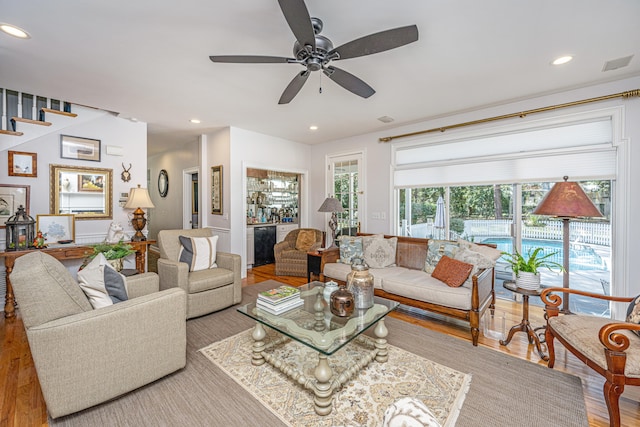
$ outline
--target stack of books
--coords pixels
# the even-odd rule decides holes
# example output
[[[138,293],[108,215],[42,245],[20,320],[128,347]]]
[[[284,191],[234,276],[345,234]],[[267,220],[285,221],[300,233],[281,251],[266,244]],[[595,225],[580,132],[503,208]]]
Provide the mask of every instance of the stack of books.
[[[282,285],[280,287],[265,291],[259,293],[256,305],[258,308],[272,314],[277,315],[303,305],[303,301],[300,295],[300,290],[292,286]]]

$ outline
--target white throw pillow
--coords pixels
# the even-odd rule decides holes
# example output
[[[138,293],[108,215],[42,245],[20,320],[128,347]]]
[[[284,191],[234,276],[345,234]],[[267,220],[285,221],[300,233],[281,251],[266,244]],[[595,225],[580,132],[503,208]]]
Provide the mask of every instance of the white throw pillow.
[[[381,238],[373,239],[366,247],[364,251],[364,261],[372,268],[383,268],[395,265],[397,242],[397,237],[387,239]]]
[[[472,242],[466,241],[458,238],[458,243],[461,249],[467,249],[472,251],[477,252],[494,261],[494,263],[502,256],[502,252],[495,248],[489,246],[483,245],[479,245]]]
[[[77,273],[79,284],[94,309],[110,306],[116,303],[128,300],[125,277],[114,269],[101,252],[84,268]]]
[[[189,271],[198,271],[217,267],[216,261],[217,253],[217,247],[218,235],[208,237],[194,237],[178,236],[182,246],[178,255],[178,261],[189,264]]]

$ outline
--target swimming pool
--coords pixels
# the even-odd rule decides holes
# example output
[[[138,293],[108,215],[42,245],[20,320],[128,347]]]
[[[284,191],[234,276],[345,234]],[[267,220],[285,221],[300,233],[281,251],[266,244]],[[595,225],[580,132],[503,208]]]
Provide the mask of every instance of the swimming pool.
[[[580,270],[585,271],[592,270],[609,271],[608,266],[601,256],[589,245],[578,243],[570,243],[569,271],[576,271]],[[523,239],[522,244],[522,254],[526,255],[529,251],[542,246],[544,254],[552,253],[556,252],[556,254],[548,259],[563,265],[563,245],[561,241],[537,239]],[[513,246],[511,238],[486,238],[481,242],[496,244],[499,250],[508,253],[513,253]]]

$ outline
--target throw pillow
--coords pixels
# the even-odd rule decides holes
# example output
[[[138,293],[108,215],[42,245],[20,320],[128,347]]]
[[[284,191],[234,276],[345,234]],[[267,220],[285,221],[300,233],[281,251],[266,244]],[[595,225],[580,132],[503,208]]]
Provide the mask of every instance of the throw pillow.
[[[473,268],[472,264],[465,263],[449,257],[445,255],[443,255],[431,275],[432,277],[441,281],[451,287],[460,287],[467,279]]]
[[[459,247],[457,242],[445,240],[429,240],[427,253],[424,271],[431,274],[434,270],[441,258],[441,257],[445,255],[451,258],[453,258]]]
[[[316,241],[315,230],[300,230],[297,237],[295,247],[297,250],[307,252]]]
[[[353,258],[363,258],[363,241],[361,237],[349,236],[340,236],[338,239],[339,243],[340,253],[340,263],[350,264]]]
[[[640,295],[633,299],[629,306],[627,311],[626,322],[640,324]],[[640,337],[640,331],[635,330],[631,331]]]
[[[128,300],[125,277],[114,269],[101,252],[84,268],[77,273],[79,285],[87,297],[90,303],[94,309],[100,308],[112,305],[116,303]]]
[[[395,265],[397,241],[397,237],[386,239],[374,239],[369,243],[364,251],[364,259],[370,268],[383,268]]]
[[[184,262],[189,265],[189,271],[198,271],[217,267],[216,260],[218,235],[209,237],[194,237],[178,236],[182,246],[179,253],[178,258],[179,262]]]
[[[473,250],[461,247],[454,255],[454,259],[467,263],[472,264],[473,268],[466,282],[471,285],[472,280],[472,276],[476,274],[478,270],[486,268],[495,267],[496,261],[486,256],[481,253],[473,251]]]
[[[461,249],[467,249],[479,253],[492,260],[496,261],[502,256],[502,252],[499,250],[490,246],[476,244],[472,242],[466,241],[458,238],[457,242]]]

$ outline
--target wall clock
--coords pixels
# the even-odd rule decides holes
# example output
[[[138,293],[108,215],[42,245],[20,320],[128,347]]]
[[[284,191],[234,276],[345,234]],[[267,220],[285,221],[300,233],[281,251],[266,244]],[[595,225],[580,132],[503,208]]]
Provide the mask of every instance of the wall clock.
[[[168,175],[166,170],[162,169],[159,174],[158,181],[158,187],[159,193],[161,197],[166,197],[167,193],[168,193],[169,183]]]

